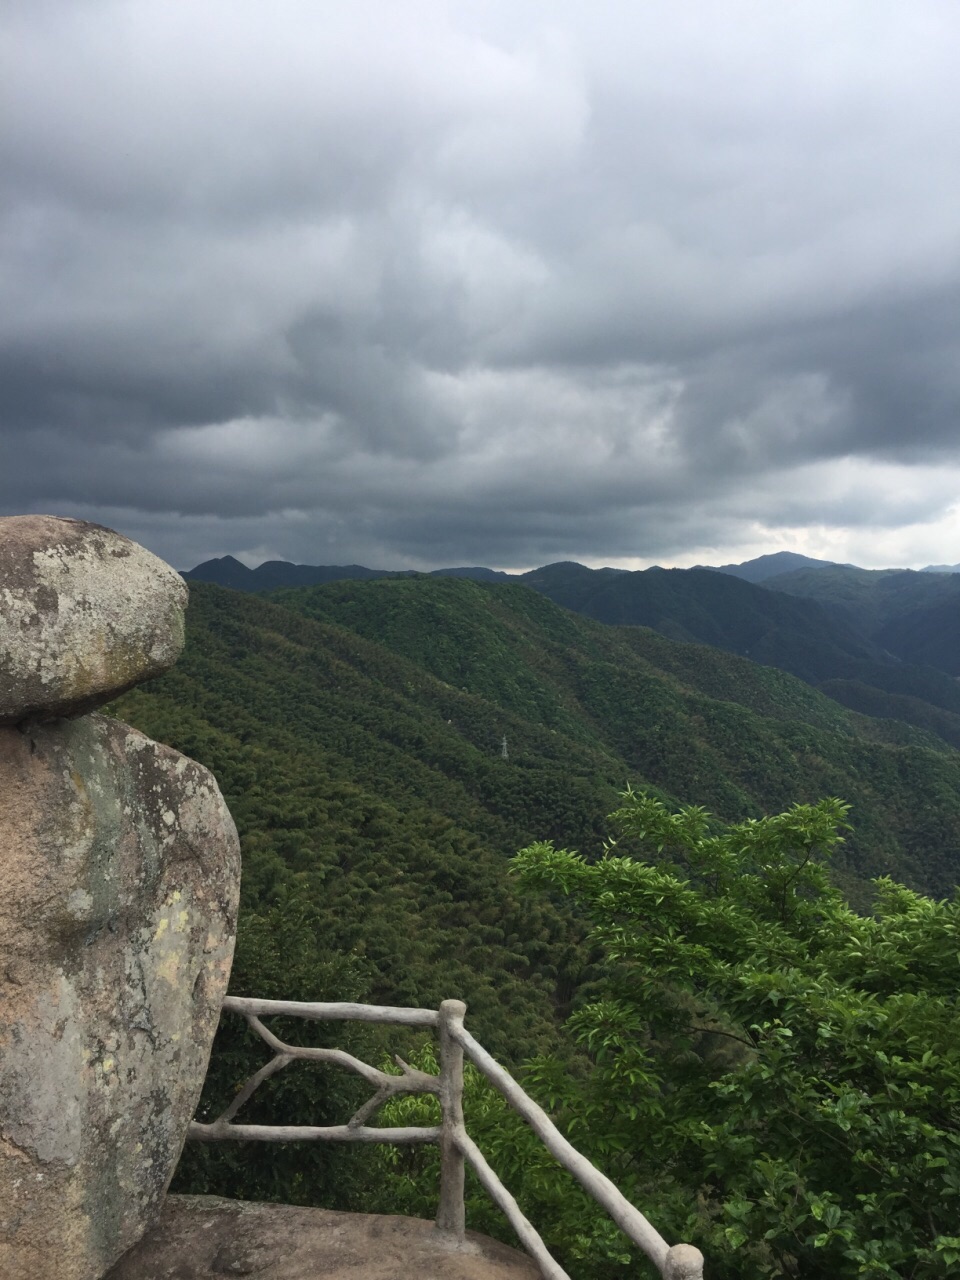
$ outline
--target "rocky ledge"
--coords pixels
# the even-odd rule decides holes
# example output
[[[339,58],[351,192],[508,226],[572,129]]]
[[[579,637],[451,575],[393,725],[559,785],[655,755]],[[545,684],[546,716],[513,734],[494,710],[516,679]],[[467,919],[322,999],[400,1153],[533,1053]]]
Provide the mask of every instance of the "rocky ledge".
[[[168,1196],[158,1223],[108,1274],[105,1280],[223,1280],[226,1276],[250,1277],[254,1280],[441,1280],[539,1280],[540,1272],[529,1257],[492,1239],[468,1231],[464,1249],[450,1250],[429,1221],[381,1215],[353,1214],[283,1205],[241,1202],[211,1197]]]

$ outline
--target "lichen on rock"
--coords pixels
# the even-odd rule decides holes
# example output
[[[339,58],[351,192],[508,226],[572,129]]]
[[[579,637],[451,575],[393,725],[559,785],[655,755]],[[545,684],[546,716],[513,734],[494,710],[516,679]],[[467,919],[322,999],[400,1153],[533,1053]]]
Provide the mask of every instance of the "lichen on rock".
[[[90,523],[47,516],[19,516],[0,519],[0,725],[82,714],[102,705],[125,690],[172,667],[183,648],[187,588],[180,575],[153,554],[114,531]]]
[[[5,892],[0,898],[0,944],[5,980],[0,988],[0,1274],[7,1280],[92,1280],[137,1239],[161,1205],[199,1096],[232,958],[239,880],[239,851],[235,829],[212,775],[200,766],[118,722],[98,715],[23,729],[0,729],[0,795],[16,801],[4,810],[2,852]],[[54,1223],[58,1247],[49,1252]]]

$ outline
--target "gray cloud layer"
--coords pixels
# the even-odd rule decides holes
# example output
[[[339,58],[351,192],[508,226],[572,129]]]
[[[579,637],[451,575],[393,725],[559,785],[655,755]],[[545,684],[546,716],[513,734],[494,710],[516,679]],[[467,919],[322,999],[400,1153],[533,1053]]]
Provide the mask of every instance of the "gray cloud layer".
[[[73,512],[116,525],[182,566],[225,552],[319,562],[529,565],[563,557],[600,561],[726,559],[786,544],[863,563],[955,560],[960,472],[960,167],[956,159],[960,22],[953,0],[864,0],[784,6],[749,0],[644,3],[457,3],[288,0],[44,0],[7,7],[0,18],[6,55],[0,189],[0,510]]]

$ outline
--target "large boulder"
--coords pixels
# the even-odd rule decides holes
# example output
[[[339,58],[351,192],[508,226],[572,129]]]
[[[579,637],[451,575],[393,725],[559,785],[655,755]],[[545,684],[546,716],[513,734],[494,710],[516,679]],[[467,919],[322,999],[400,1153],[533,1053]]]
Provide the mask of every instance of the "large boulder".
[[[176,1164],[202,1085],[232,957],[239,879],[237,832],[210,772],[120,723],[95,714],[73,720],[0,729],[0,1215],[0,1276],[5,1280],[97,1280],[155,1219]],[[90,573],[102,571],[94,556]]]
[[[0,519],[0,725],[13,725],[27,718],[47,719],[81,714],[100,706],[121,692],[170,668],[182,651],[187,588],[180,575],[153,554],[118,533],[94,524],[48,516],[32,515]]]

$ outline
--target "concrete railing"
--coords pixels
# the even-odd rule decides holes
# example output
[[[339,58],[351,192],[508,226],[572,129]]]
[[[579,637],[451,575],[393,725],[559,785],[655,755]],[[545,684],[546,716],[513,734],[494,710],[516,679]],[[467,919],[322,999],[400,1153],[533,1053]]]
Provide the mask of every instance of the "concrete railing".
[[[637,1208],[559,1132],[551,1120],[501,1065],[492,1058],[464,1027],[465,1003],[455,1000],[444,1001],[438,1010],[387,1007],[345,1003],[310,1003],[226,997],[223,1009],[240,1014],[274,1052],[274,1057],[243,1086],[229,1106],[213,1123],[192,1122],[187,1137],[198,1141],[251,1140],[277,1142],[322,1140],[395,1143],[438,1143],[442,1158],[437,1228],[456,1246],[465,1239],[464,1166],[469,1163],[485,1190],[504,1213],[527,1252],[534,1258],[545,1280],[570,1280],[465,1130],[462,1105],[464,1059],[465,1055],[526,1121],[555,1158],[607,1212],[624,1234],[646,1254],[665,1280],[703,1280],[703,1258],[699,1250],[687,1244],[669,1245]],[[376,1090],[345,1125],[320,1127],[246,1125],[233,1122],[238,1111],[264,1081],[297,1059],[339,1065],[365,1078]],[[421,1072],[397,1057],[401,1075],[383,1072],[338,1049],[293,1046],[280,1041],[260,1020],[265,1016],[290,1016],[313,1020],[357,1021],[437,1028],[439,1035],[439,1075]],[[439,1098],[442,1124],[432,1127],[372,1127],[366,1122],[394,1095],[429,1092]]]

